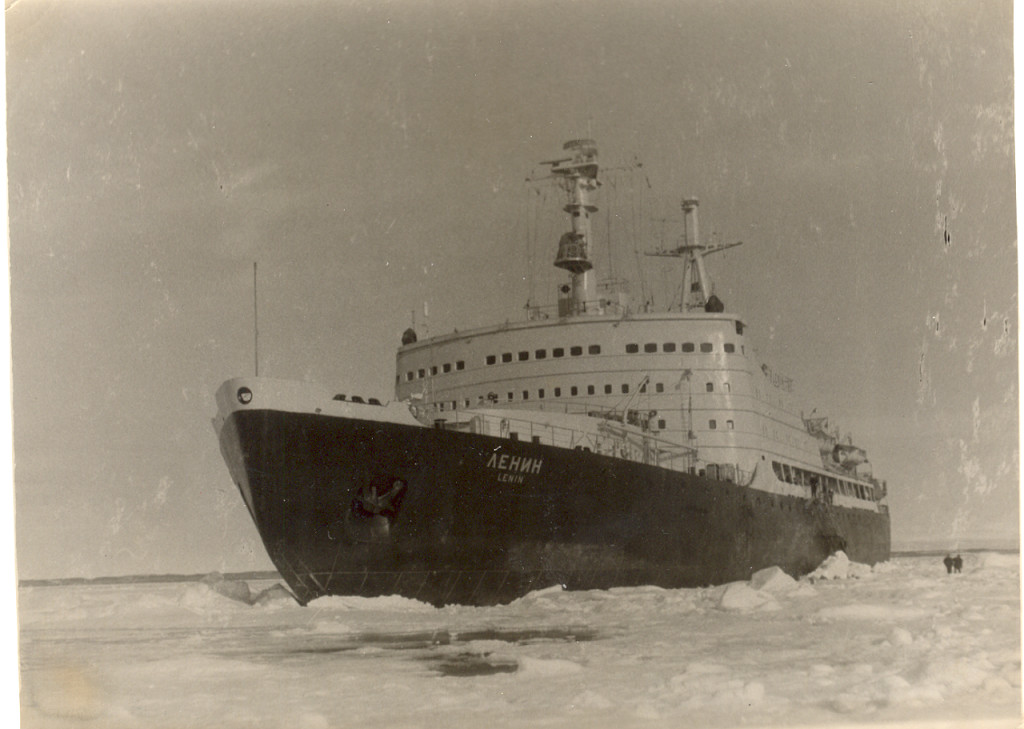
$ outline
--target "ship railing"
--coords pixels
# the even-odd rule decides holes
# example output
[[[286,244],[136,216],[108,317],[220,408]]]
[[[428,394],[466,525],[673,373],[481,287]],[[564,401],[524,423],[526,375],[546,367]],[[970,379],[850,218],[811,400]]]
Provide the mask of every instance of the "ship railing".
[[[601,299],[585,300],[583,314],[623,316],[632,312],[632,307],[626,303],[612,299]],[[539,321],[559,318],[559,305],[539,305],[527,304],[526,308],[527,321]]]
[[[703,474],[715,480],[725,481],[739,485],[746,486],[750,486],[753,482],[755,475],[754,469],[749,471],[741,468],[738,463],[720,463],[707,463],[702,470]]]

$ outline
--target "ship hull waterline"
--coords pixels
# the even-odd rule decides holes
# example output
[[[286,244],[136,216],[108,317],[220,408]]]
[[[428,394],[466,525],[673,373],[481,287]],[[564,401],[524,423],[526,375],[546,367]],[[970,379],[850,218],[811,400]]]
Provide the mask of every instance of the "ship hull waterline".
[[[852,561],[873,564],[890,558],[889,512],[827,505],[810,499],[761,491],[745,486],[589,452],[442,429],[318,414],[253,409],[236,411],[227,416],[220,431],[221,451],[249,509],[270,558],[301,604],[324,595],[399,595],[438,605],[454,603],[480,605],[505,604],[531,591],[559,585],[568,590],[604,589],[622,586],[698,587],[748,579],[759,569],[776,565],[795,577],[810,572],[835,549],[844,549]],[[384,509],[366,497],[369,493],[391,496]]]

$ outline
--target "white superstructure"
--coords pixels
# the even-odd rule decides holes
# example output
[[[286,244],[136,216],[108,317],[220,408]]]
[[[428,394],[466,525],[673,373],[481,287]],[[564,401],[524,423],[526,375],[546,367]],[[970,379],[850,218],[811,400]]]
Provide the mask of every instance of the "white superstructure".
[[[745,335],[745,324],[713,295],[702,258],[732,245],[706,247],[699,242],[696,198],[683,198],[684,238],[677,248],[652,254],[682,258],[684,265],[684,297],[680,312],[633,311],[625,298],[593,298],[589,215],[597,210],[589,194],[597,189],[597,148],[590,139],[566,143],[567,158],[551,161],[552,176],[565,188],[572,229],[561,237],[554,265],[569,272],[569,282],[559,288],[558,318],[540,318],[436,336],[418,342],[414,331],[407,331],[396,360],[396,398],[408,402],[422,423],[441,426],[467,422],[482,411],[507,413],[507,417],[527,421],[557,414],[592,418],[632,426],[673,451],[674,466],[773,491],[826,489],[833,497],[875,508],[885,489],[870,477],[867,464],[852,467],[830,452],[838,440],[821,421],[805,421],[793,399],[793,381],[759,359]]]

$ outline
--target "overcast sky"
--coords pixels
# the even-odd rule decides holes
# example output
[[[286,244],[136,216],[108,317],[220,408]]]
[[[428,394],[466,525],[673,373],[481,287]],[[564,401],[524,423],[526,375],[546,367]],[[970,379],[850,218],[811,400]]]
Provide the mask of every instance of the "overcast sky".
[[[551,301],[550,261],[565,221],[535,222],[525,179],[568,138],[594,136],[607,167],[643,162],[641,181],[606,176],[595,238],[613,234],[629,251],[659,244],[661,218],[676,218],[683,194],[700,197],[702,233],[745,244],[709,260],[719,296],[746,320],[761,352],[821,412],[867,447],[877,475],[888,480],[895,543],[1016,537],[1018,513],[1017,293],[1013,131],[1012,4],[1008,1],[804,1],[382,2],[133,2],[20,0],[6,12],[16,516],[19,573],[26,578],[269,568],[270,564],[221,458],[212,425],[215,389],[225,378],[253,372],[253,261],[259,262],[260,372],[387,398],[393,390],[395,348],[414,311],[428,301],[432,334],[519,317],[528,296]],[[661,304],[669,271],[657,266],[646,271]]]

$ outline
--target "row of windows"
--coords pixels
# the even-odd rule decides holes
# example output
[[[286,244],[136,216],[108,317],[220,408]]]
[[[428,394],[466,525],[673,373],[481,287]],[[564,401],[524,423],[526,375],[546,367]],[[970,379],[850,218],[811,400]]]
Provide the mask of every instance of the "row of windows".
[[[796,485],[802,485],[814,488],[824,485],[828,491],[866,500],[871,500],[866,485],[830,476],[824,476],[779,462],[773,460],[773,469],[778,479]]]
[[[408,371],[406,374],[406,380],[411,381],[415,379],[422,379],[427,376],[427,368],[421,368],[416,371]],[[452,371],[453,367],[452,363],[446,363],[440,366],[440,371],[444,373],[448,373]],[[454,363],[454,369],[460,371],[465,369],[465,362],[460,360]],[[439,374],[439,366],[434,365],[429,368],[430,375],[433,376]]]
[[[537,349],[532,352],[525,350],[516,353],[506,352],[500,355],[487,355],[485,359],[486,365],[494,365],[498,363],[510,363],[514,361],[545,360],[549,355],[553,358],[562,358],[566,356],[566,348],[556,346],[549,351],[545,348]],[[677,343],[673,342],[647,343],[642,345],[643,353],[655,353],[659,351],[666,353],[673,353],[677,351]],[[406,373],[406,381],[427,377],[428,368],[422,368],[415,371],[411,370]],[[686,353],[697,352],[698,345],[693,342],[679,344],[679,351]],[[583,356],[584,348],[579,345],[568,347],[568,355],[572,357]],[[630,354],[640,353],[641,345],[636,343],[625,344],[625,353]],[[714,345],[709,342],[701,342],[698,347],[701,353],[714,353]],[[587,346],[586,351],[588,355],[601,355],[601,345],[592,344]],[[736,347],[734,343],[725,343],[722,350],[726,353],[735,353]],[[446,363],[439,368],[442,373],[452,372],[452,364]],[[464,370],[465,361],[456,361],[455,370]],[[429,367],[430,376],[439,374],[438,366]]]
[[[532,358],[530,351],[519,351],[515,356],[510,352],[502,353],[499,360],[503,363],[509,363],[513,361],[527,361]],[[542,360],[548,358],[548,350],[544,349],[538,349],[533,351],[533,359]],[[563,358],[566,354],[566,349],[561,347],[557,347],[552,349],[550,353],[552,358]],[[583,346],[573,346],[568,349],[569,355],[574,357],[583,355]],[[587,354],[592,355],[597,355],[601,353],[601,345],[589,345],[587,348]],[[495,365],[498,361],[498,355],[488,355],[485,360],[487,365]]]
[[[477,404],[482,404],[486,401],[494,403],[498,402],[500,398],[496,393],[492,392],[485,396],[481,395],[477,397]],[[581,386],[574,385],[567,388],[569,398],[581,395]],[[604,384],[602,394],[609,395],[615,394],[615,387],[611,384]],[[553,398],[561,398],[565,390],[561,387],[555,387],[551,390]],[[619,388],[620,394],[628,394],[632,391],[629,383],[622,383]],[[586,395],[598,395],[596,385],[586,385]],[[547,394],[546,388],[538,388],[535,393],[537,399],[544,399]],[[526,401],[531,399],[531,390],[523,389],[519,399]],[[516,391],[509,390],[506,394],[505,401],[510,402],[516,400]],[[656,393],[665,393],[665,383],[654,383],[654,389]],[[705,386],[706,392],[715,392],[715,383],[706,381]],[[644,383],[636,390],[642,394],[648,393],[648,383]],[[731,385],[728,381],[722,384],[722,391],[726,393],[731,392]],[[471,400],[467,398],[464,402],[466,407],[470,407]],[[453,410],[457,407],[457,400],[451,400]],[[444,403],[441,403],[441,409],[444,409]],[[713,423],[710,428],[715,429]]]
[[[660,344],[652,342],[642,345],[644,353],[655,353],[659,351],[666,353],[672,353],[677,351],[677,342],[665,342]],[[506,352],[500,355],[500,363],[510,363],[514,361],[527,361],[531,359],[531,353],[528,349],[516,353]],[[686,342],[679,345],[679,351],[686,353],[697,352],[698,345],[693,342]],[[547,349],[542,348],[532,351],[532,360],[542,360],[548,357],[549,353]],[[714,345],[710,342],[701,342],[698,346],[701,353],[714,353]],[[625,344],[625,353],[630,354],[640,353],[641,345],[636,343]],[[551,358],[561,358],[566,356],[566,348],[557,347],[550,350]],[[574,357],[584,355],[584,348],[580,346],[573,346],[568,348],[568,355]],[[591,355],[600,355],[602,350],[601,345],[591,344],[586,349],[586,354]],[[493,365],[499,363],[499,355],[488,355],[485,359],[486,365]],[[723,347],[724,353],[735,353],[737,346],[733,343],[724,343]]]
[[[664,342],[660,344],[660,351],[664,353],[673,353],[677,351],[677,344],[674,342]],[[697,351],[697,345],[692,342],[684,342],[679,347],[679,351],[685,353],[689,353]],[[655,353],[659,351],[659,344],[654,342],[651,342],[643,344],[643,353]],[[699,351],[702,353],[710,353],[714,351],[713,343],[707,342],[703,342],[699,344]],[[627,354],[639,353],[641,345],[634,343],[630,343],[625,346],[625,350]],[[723,347],[724,353],[735,353],[736,348],[734,343],[724,343]]]

